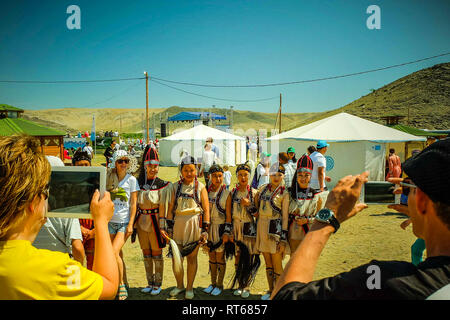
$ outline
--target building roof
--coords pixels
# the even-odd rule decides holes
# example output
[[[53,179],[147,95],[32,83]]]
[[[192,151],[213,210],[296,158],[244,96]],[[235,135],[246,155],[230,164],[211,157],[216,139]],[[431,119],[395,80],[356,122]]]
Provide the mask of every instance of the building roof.
[[[279,140],[283,139],[306,140],[325,140],[329,142],[371,141],[378,142],[394,142],[417,141],[425,141],[425,138],[412,135],[359,117],[343,112],[324,119],[311,123],[271,137],[265,140]]]
[[[17,111],[22,112],[25,110],[18,108],[8,105],[4,104],[0,104],[0,111]]]
[[[63,136],[66,134],[60,131],[42,126],[31,121],[20,118],[5,118],[0,120],[0,136],[8,136],[16,134],[20,134],[24,133],[33,136]]]
[[[177,114],[168,118],[168,121],[192,121],[204,119],[209,119],[209,112],[181,112]],[[212,113],[211,114],[211,119],[214,120],[226,120],[226,117],[218,114]]]
[[[430,132],[412,127],[400,124],[397,124],[389,127],[411,134],[417,136],[423,136],[427,137],[428,136],[441,136],[442,134],[431,132]]]

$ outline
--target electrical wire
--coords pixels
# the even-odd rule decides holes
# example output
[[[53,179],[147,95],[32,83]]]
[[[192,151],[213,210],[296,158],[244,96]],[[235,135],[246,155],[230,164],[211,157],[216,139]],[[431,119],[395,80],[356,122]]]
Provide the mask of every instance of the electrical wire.
[[[0,83],[14,83],[35,84],[59,84],[76,83],[80,83],[111,82],[128,81],[145,79],[145,77],[141,77],[137,78],[126,78],[114,79],[92,80],[61,80],[47,81],[17,80],[0,80]]]
[[[336,76],[332,76],[314,79],[296,81],[276,83],[262,84],[236,85],[216,85],[195,83],[175,81],[171,80],[164,79],[152,76],[152,79],[154,79],[165,82],[183,85],[195,86],[204,87],[227,88],[239,88],[262,87],[268,87],[288,85],[307,83],[314,82],[329,80],[348,77],[370,73],[385,70],[399,67],[420,62],[448,55],[450,54],[450,52],[437,55],[416,60],[399,64],[364,71],[341,75]]]
[[[278,99],[278,96],[273,97],[269,98],[258,99],[250,100],[246,100],[230,99],[220,98],[203,95],[196,93],[188,91],[178,88],[165,84],[151,78],[150,77],[150,81],[154,82],[160,85],[165,86],[178,91],[197,96],[215,100],[229,101],[234,102],[258,102],[271,100]]]

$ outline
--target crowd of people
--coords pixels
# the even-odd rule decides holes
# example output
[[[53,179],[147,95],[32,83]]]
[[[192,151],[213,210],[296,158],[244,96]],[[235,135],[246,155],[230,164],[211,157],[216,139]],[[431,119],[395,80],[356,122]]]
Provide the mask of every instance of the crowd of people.
[[[95,192],[90,207],[93,219],[74,219],[46,218],[51,166],[62,165],[42,155],[37,141],[27,135],[0,138],[0,187],[3,196],[0,203],[0,299],[128,299],[128,287],[122,249],[129,237],[133,243],[137,237],[142,251],[147,283],[142,292],[156,296],[162,291],[164,268],[163,249],[167,247],[172,258],[172,271],[177,285],[168,294],[173,297],[183,293],[186,300],[195,298],[194,283],[198,270],[210,273],[210,285],[202,291],[216,297],[223,293],[227,259],[234,260],[232,287],[234,296],[249,298],[251,286],[261,265],[261,255],[265,263],[267,291],[260,299],[322,299],[395,298],[424,299],[438,291],[448,290],[450,277],[450,205],[446,185],[450,178],[450,139],[438,141],[404,163],[401,167],[410,179],[393,178],[407,197],[407,205],[394,205],[390,207],[408,215],[418,238],[424,240],[428,259],[418,263],[375,261],[334,277],[312,281],[317,261],[329,237],[338,231],[340,225],[368,206],[357,202],[363,184],[367,181],[368,173],[341,178],[332,190],[327,190],[326,161],[324,156],[330,146],[326,141],[319,141],[297,159],[295,149],[291,147],[278,154],[276,163],[271,163],[271,155],[263,152],[254,172],[248,162],[236,166],[237,185],[231,186],[231,168],[216,163],[219,151],[214,147],[212,138],[207,140],[202,162],[183,152],[179,165],[179,180],[171,182],[159,178],[159,154],[154,144],[148,144],[143,153],[139,169],[135,175],[128,172],[132,155],[125,150],[117,150],[113,144],[107,154],[108,170],[105,196],[99,200],[99,193]],[[374,290],[367,286],[367,267],[374,264],[381,269],[381,288]],[[91,166],[89,151],[80,151],[73,158],[73,166]],[[209,267],[198,266],[198,255],[202,247],[208,255]],[[286,254],[291,256],[284,269],[282,262]],[[187,261],[187,269],[183,269],[184,257]],[[203,175],[205,183],[198,180]]]

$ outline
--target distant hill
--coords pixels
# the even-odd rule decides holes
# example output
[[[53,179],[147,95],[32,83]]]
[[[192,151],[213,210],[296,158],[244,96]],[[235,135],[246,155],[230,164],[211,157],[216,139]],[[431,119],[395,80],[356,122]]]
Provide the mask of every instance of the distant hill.
[[[400,115],[407,116],[409,106],[409,125],[417,128],[428,129],[450,129],[450,63],[443,63],[410,74],[384,86],[340,108],[320,113],[282,113],[282,130],[286,131],[294,128],[332,115],[341,112],[346,112],[378,123],[385,124],[381,117],[388,115]],[[97,131],[104,130],[118,130],[122,132],[141,132],[145,117],[145,108],[139,109],[100,109],[64,108],[33,111],[26,110],[23,117],[52,128],[69,132],[90,131],[92,124],[92,116],[95,115]],[[274,129],[277,114],[248,111],[234,110],[233,115],[234,128],[245,130],[249,128],[262,129]],[[176,106],[167,108],[149,109],[150,127],[153,127],[153,121],[152,114],[155,113],[155,124],[158,129],[161,120],[183,111],[209,111],[229,117],[230,109],[209,108],[184,108]],[[179,127],[189,127],[188,123],[169,123],[170,132]],[[218,124],[228,124],[229,120],[216,122]],[[404,118],[400,123],[407,124],[408,119]]]
[[[443,63],[415,72],[386,85],[340,108],[318,114],[298,124],[304,124],[319,120],[341,112],[345,112],[382,124],[386,124],[380,117],[390,115],[398,115],[407,116],[400,122],[407,125],[408,106],[410,110],[409,125],[413,127],[424,129],[450,129],[450,63]]]

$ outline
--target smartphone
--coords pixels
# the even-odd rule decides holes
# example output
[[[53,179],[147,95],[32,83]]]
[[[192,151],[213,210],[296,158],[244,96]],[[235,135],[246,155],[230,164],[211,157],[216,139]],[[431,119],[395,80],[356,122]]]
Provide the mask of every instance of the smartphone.
[[[384,205],[395,204],[400,204],[400,195],[396,195],[392,192],[394,192],[395,186],[393,183],[382,181],[369,181],[364,184],[361,193],[362,197],[360,200],[367,204],[380,204]]]
[[[45,217],[47,217],[92,219],[90,212],[90,204],[93,194],[97,188],[100,192],[100,197],[103,197],[106,186],[106,167],[52,167],[49,189],[48,210]]]

